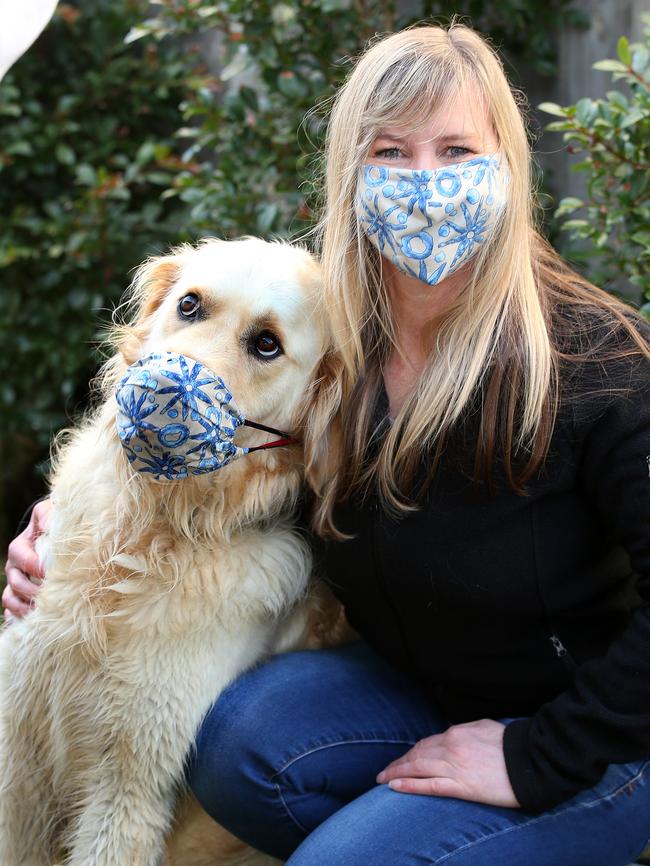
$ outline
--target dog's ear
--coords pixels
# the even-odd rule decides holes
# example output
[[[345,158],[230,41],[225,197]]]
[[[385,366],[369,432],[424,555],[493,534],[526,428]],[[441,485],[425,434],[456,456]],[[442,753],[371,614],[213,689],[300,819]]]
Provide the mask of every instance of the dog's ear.
[[[139,357],[142,344],[149,334],[151,317],[159,307],[180,275],[181,269],[181,255],[169,255],[152,258],[144,262],[137,270],[129,292],[129,297],[125,304],[127,309],[135,309],[135,314],[128,325],[117,329],[116,347],[128,365],[134,363]]]
[[[160,305],[180,275],[181,266],[179,256],[166,256],[156,258],[145,263],[137,272],[134,283],[136,292],[140,299],[138,322],[146,320]]]

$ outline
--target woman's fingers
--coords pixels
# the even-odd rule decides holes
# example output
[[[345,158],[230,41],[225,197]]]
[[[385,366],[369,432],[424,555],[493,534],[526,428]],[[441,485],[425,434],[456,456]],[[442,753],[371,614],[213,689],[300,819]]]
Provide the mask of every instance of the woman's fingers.
[[[24,572],[17,568],[10,566],[7,571],[7,579],[9,587],[15,596],[28,605],[37,594],[42,582],[41,578],[36,578],[30,579]]]
[[[33,509],[28,526],[10,543],[8,550],[8,557],[7,568],[15,567],[25,575],[43,580],[44,575],[42,567],[35,549],[36,540],[45,530],[50,518],[52,509],[50,499],[37,502]]]
[[[24,616],[33,604],[44,576],[43,570],[35,548],[37,538],[44,532],[51,515],[52,508],[49,500],[44,500],[34,506],[28,526],[10,543],[5,568],[7,583],[2,595],[5,620]]]
[[[483,719],[472,722],[450,726],[444,733],[431,736],[418,742],[405,754],[385,768],[377,777],[378,783],[386,783],[398,792],[454,797],[511,808],[519,807],[508,776],[503,750],[503,735],[505,728],[503,723],[490,719]]]
[[[34,547],[35,539],[30,536],[28,527],[10,543],[8,550],[8,558],[6,566],[7,577],[9,577],[8,572],[12,568],[19,571],[23,575],[28,575],[40,579],[43,577],[42,568],[37,554]]]
[[[13,591],[9,582],[2,593],[2,603],[4,610],[4,618],[8,621],[15,617],[22,618],[30,609],[30,604],[24,600]]]
[[[435,759],[444,759],[446,753],[443,740],[444,734],[430,736],[420,741],[405,753],[387,765],[377,778],[377,782],[384,782],[391,778],[408,775],[411,768],[416,768],[415,775],[423,775],[428,761]]]
[[[451,768],[449,764],[445,761],[430,757],[425,758],[416,758],[407,761],[396,763],[388,767],[378,775],[377,781],[381,783],[389,782],[395,779],[401,779],[410,778],[414,779],[448,775]]]
[[[421,794],[466,799],[462,787],[455,780],[437,776],[432,778],[412,778],[396,779],[389,782],[389,787],[394,790],[404,793]]]

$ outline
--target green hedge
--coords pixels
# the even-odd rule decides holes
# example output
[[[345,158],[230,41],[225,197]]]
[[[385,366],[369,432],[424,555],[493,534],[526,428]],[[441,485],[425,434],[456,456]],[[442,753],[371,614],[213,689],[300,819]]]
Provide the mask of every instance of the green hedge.
[[[562,132],[569,152],[582,154],[582,159],[573,165],[573,170],[584,173],[586,181],[586,197],[565,197],[555,212],[555,218],[562,218],[562,229],[568,232],[573,240],[582,242],[572,255],[583,262],[591,277],[598,285],[620,292],[639,305],[650,320],[650,13],[643,16],[646,25],[644,41],[632,45],[624,35],[618,41],[618,58],[598,61],[593,68],[611,73],[615,87],[600,99],[582,98],[574,105],[562,107],[553,103],[542,103],[539,108],[561,119],[546,126],[549,131]]]

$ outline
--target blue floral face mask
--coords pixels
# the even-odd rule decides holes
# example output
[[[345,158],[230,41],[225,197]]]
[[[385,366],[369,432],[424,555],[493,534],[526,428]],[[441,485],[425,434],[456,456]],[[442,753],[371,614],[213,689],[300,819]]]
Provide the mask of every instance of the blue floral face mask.
[[[118,407],[116,421],[119,436],[130,462],[138,472],[150,474],[158,480],[173,480],[214,471],[233,459],[260,449],[291,444],[296,440],[285,433],[245,419],[234,403],[232,396],[222,379],[199,362],[189,357],[170,352],[152,354],[130,366],[117,387],[116,396]],[[235,445],[233,439],[236,430],[242,424],[274,434],[282,438],[263,445],[249,448]]]
[[[400,270],[433,286],[453,273],[474,255],[494,230],[506,202],[509,173],[505,161],[497,154],[486,154],[464,162],[433,170],[417,170],[368,165],[362,167],[359,179],[355,207],[360,224],[373,245]]]

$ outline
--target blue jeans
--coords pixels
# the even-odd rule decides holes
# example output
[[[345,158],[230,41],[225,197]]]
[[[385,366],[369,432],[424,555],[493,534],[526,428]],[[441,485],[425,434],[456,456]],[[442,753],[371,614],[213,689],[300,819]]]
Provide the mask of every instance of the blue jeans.
[[[376,773],[422,738],[445,729],[449,724],[415,685],[359,642],[333,650],[296,652],[278,656],[239,677],[219,698],[202,723],[189,772],[190,785],[201,804],[218,822],[251,845],[294,866],[422,866],[429,863],[462,866],[626,866],[642,852],[650,835],[650,760],[610,766],[599,784],[541,815],[449,798],[399,793],[375,782]]]

